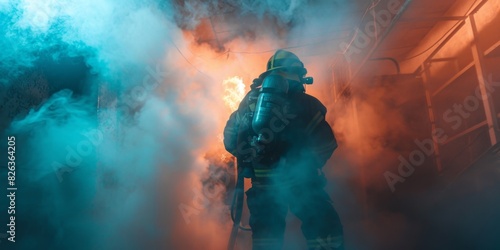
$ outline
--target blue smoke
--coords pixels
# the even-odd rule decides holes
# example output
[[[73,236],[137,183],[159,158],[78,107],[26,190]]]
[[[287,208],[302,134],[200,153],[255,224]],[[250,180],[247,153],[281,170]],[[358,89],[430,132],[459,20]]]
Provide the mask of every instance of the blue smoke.
[[[16,247],[22,249],[68,249],[137,248],[143,239],[147,244],[160,245],[154,202],[156,190],[153,183],[159,167],[167,161],[161,157],[161,151],[167,151],[168,146],[157,141],[160,127],[148,128],[148,122],[159,122],[147,112],[139,112],[140,108],[165,110],[175,101],[155,103],[154,87],[148,88],[148,100],[135,97],[116,114],[117,103],[136,86],[160,85],[165,79],[165,75],[157,70],[165,67],[163,62],[171,36],[177,31],[169,18],[169,9],[152,1],[83,1],[0,1],[0,81],[2,93],[15,93],[3,95],[12,109],[19,111],[19,104],[25,102],[23,92],[38,92],[43,85],[24,84],[32,79],[26,75],[39,76],[48,80],[44,97],[23,115],[19,112],[3,134],[17,136],[17,183],[18,187],[17,230]],[[76,79],[69,65],[61,62],[76,61],[70,58],[83,58],[76,66],[82,74]],[[136,230],[142,233],[124,240],[123,236]],[[0,238],[2,245],[10,243]],[[102,93],[103,89],[116,95]],[[74,77],[61,77],[69,73]],[[7,205],[2,198],[1,206]]]
[[[21,1],[0,1],[0,47],[3,52],[0,56],[2,74],[1,78],[2,84],[8,84],[9,80],[19,75],[34,65],[41,55],[48,54],[55,59],[61,56],[84,56],[92,71],[109,80],[122,80],[121,82],[130,84],[130,75],[124,74],[128,70],[129,74],[142,65],[154,63],[162,57],[165,52],[166,39],[170,36],[169,21],[162,9],[167,10],[151,1],[83,1],[79,0],[69,1],[36,1],[25,0]]]

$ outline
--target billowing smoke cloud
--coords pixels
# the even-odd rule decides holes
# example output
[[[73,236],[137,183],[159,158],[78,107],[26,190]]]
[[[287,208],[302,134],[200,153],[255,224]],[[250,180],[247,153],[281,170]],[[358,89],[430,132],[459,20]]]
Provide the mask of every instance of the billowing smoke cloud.
[[[133,82],[125,72],[134,70],[138,72],[136,67],[157,61],[163,56],[167,38],[175,35],[175,29],[168,29],[169,21],[159,5],[151,1],[123,1],[118,4],[112,1],[42,1],[1,1],[0,8],[2,12],[2,33],[1,46],[6,49],[1,58],[3,68],[8,74],[2,74],[2,79],[5,83],[9,77],[14,77],[20,74],[22,70],[33,65],[40,56],[46,53],[55,58],[62,56],[84,56],[87,63],[93,71],[107,77],[127,83]]]
[[[16,89],[17,78],[23,74],[31,74],[32,68],[39,68],[46,58],[55,61],[69,57],[84,57],[83,69],[88,72],[75,82],[48,82],[52,95],[24,116],[18,116],[6,133],[17,136],[18,153],[17,184],[23,190],[18,193],[17,246],[21,248],[39,247],[60,249],[71,248],[89,249],[102,248],[136,248],[142,243],[153,246],[160,244],[165,234],[160,232],[161,224],[157,223],[157,176],[162,169],[183,169],[174,162],[188,159],[194,138],[182,140],[174,137],[183,134],[198,135],[193,127],[191,134],[186,131],[193,122],[175,109],[175,97],[164,101],[154,94],[153,89],[167,81],[163,59],[168,56],[166,48],[179,31],[169,20],[168,9],[152,1],[44,1],[2,1],[0,9],[2,16],[2,56],[2,80],[4,89]],[[58,68],[46,68],[42,75],[46,77],[51,74],[64,75],[69,65],[58,65]],[[129,96],[137,85],[149,91],[147,100]],[[70,88],[61,90],[56,84]],[[115,97],[108,95],[102,91],[114,93]],[[14,103],[22,100],[11,99]]]

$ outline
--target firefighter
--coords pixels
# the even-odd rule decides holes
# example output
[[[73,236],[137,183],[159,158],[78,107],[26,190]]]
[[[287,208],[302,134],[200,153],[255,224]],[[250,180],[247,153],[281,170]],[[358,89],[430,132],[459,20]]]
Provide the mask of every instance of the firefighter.
[[[293,53],[279,49],[268,61],[266,70],[253,83],[249,92],[241,102],[238,109],[232,113],[224,129],[224,143],[226,150],[236,157],[243,176],[252,180],[252,187],[246,192],[252,232],[252,245],[254,250],[276,250],[282,248],[285,228],[285,219],[289,208],[302,222],[301,228],[309,249],[343,249],[343,229],[338,215],[329,196],[324,190],[326,179],[321,169],[337,147],[337,143],[331,128],[325,119],[327,110],[318,99],[305,93],[304,83],[312,84],[312,78],[306,77],[307,71],[300,59]]]

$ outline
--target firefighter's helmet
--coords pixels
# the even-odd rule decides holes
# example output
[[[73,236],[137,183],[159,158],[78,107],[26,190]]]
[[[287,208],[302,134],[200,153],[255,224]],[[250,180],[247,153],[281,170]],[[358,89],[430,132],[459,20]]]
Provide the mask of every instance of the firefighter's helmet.
[[[272,73],[275,73],[280,75],[291,82],[292,85],[313,84],[313,77],[305,77],[307,70],[301,60],[294,53],[281,49],[276,51],[274,55],[267,61],[266,71],[256,78],[251,86],[252,89],[256,88],[262,85],[262,81],[263,81],[265,77]],[[304,90],[303,86],[299,86],[301,90]]]
[[[276,51],[274,55],[268,60],[266,69],[265,76],[271,72],[278,70],[287,71],[291,73],[296,73],[301,76],[307,75],[307,71],[303,64],[300,60],[294,53],[281,49]]]

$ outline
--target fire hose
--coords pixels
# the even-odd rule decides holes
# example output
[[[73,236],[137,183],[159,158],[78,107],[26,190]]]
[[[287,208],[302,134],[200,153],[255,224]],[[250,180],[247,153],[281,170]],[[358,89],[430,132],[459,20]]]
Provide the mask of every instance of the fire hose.
[[[233,222],[233,224],[228,244],[227,249],[229,250],[233,250],[235,246],[236,240],[237,235],[239,230],[246,231],[250,231],[251,229],[240,225],[242,216],[244,196],[244,177],[242,173],[241,174],[242,170],[238,168],[237,179],[233,198],[232,203],[230,209],[231,218]]]

